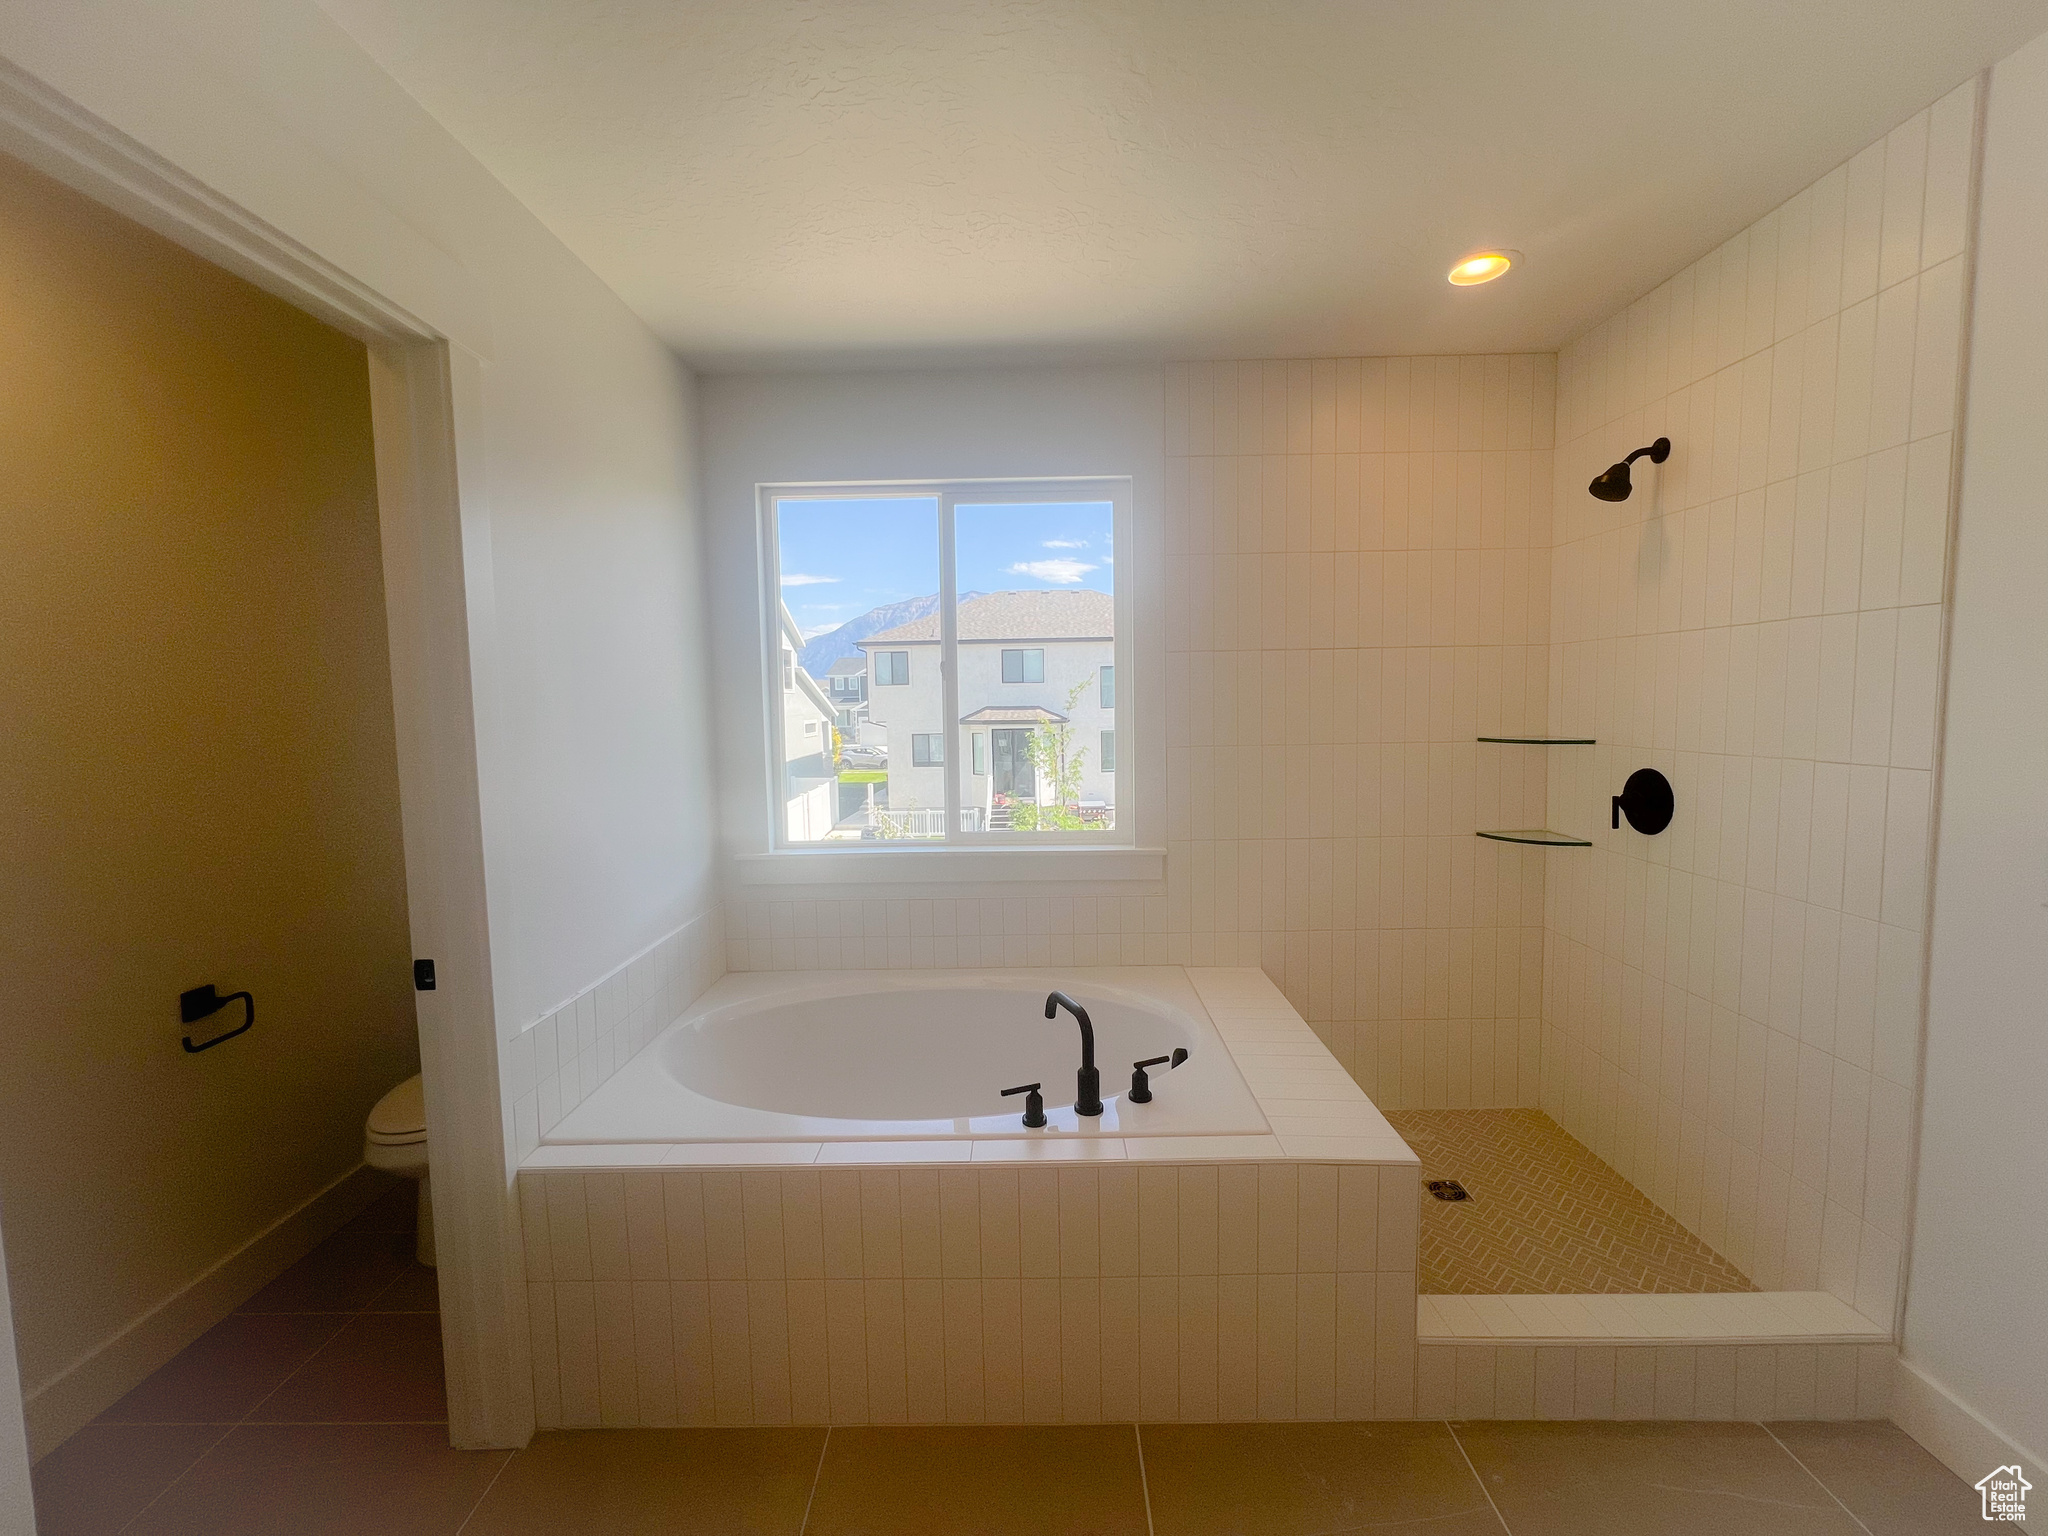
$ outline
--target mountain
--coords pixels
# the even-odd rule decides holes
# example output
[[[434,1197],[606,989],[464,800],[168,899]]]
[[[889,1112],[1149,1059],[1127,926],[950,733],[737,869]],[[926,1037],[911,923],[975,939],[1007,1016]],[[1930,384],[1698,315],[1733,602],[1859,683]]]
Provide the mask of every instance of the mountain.
[[[811,638],[799,654],[800,665],[813,679],[822,679],[834,661],[861,655],[857,641],[913,620],[930,616],[937,611],[939,600],[937,593],[877,607],[829,631]],[[971,592],[960,595],[961,602],[986,594]]]

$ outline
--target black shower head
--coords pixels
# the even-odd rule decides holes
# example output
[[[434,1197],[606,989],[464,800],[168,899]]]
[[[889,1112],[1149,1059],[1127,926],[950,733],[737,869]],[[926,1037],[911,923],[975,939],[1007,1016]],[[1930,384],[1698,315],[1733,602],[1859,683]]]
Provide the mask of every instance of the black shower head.
[[[1650,446],[1636,450],[1598,475],[1589,485],[1589,491],[1595,498],[1610,502],[1620,502],[1629,498],[1632,490],[1630,464],[1639,457],[1648,456],[1653,463],[1661,464],[1670,456],[1671,444],[1667,437],[1660,437]]]

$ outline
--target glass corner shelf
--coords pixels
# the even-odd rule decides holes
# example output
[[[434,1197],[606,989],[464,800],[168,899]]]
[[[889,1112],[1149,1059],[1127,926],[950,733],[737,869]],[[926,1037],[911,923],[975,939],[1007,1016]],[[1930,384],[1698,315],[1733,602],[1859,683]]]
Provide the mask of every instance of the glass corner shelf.
[[[1512,737],[1500,736],[1480,736],[1475,739],[1483,743],[1550,745],[1591,745],[1596,743],[1595,738]]]
[[[1477,837],[1498,841],[1544,847],[1592,847],[1591,841],[1545,829],[1512,829],[1508,830],[1481,830],[1476,832]]]

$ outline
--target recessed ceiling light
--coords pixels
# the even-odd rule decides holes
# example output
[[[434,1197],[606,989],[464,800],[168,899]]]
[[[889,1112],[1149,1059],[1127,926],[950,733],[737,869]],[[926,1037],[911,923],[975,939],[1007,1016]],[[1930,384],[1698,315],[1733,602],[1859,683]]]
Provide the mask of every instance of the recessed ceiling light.
[[[1448,279],[1453,285],[1468,286],[1489,282],[1503,275],[1522,259],[1519,252],[1504,250],[1490,250],[1476,253],[1461,260],[1449,270]]]

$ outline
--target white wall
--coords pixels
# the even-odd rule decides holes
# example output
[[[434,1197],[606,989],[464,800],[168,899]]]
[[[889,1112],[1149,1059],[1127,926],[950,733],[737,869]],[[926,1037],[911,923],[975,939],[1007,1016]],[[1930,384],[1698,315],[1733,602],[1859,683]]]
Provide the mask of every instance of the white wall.
[[[2039,264],[2048,243],[2048,36],[1994,67],[1988,94],[1941,772],[1919,1166],[1902,1352],[1908,1365],[1999,1432],[2002,1448],[1985,1438],[1961,1472],[1973,1480],[2002,1457],[2024,1452],[2032,1480],[2048,1489],[2041,1456],[2048,1451],[2048,1051],[2048,293]]]
[[[1560,355],[1551,729],[1600,744],[1553,750],[1549,825],[1592,839],[1593,849],[1549,855],[1543,1103],[1559,1122],[1765,1289],[1824,1289],[1889,1324],[1903,1249],[1917,1054],[1943,574],[1963,306],[1975,84],[1969,81],[1579,341]],[[1678,813],[1658,837],[1610,827],[1610,798],[1645,765],[1672,779]],[[1663,434],[1674,446],[1661,470],[1638,460],[1631,500],[1602,503],[1585,489],[1598,470]]]
[[[738,854],[768,847],[764,660],[761,644],[755,486],[776,482],[1130,475],[1143,571],[1163,570],[1156,529],[1165,489],[1162,371],[1151,367],[736,376],[699,382],[719,699],[718,734],[728,850]],[[1149,678],[1155,711],[1164,685],[1160,651],[1143,649],[1143,637],[1161,635],[1161,581],[1136,583],[1141,645],[1130,682],[1142,702]],[[1148,840],[1157,846],[1163,821],[1163,747],[1147,766],[1156,785],[1151,811],[1162,818]],[[909,729],[898,725],[888,736],[892,773],[910,763]],[[886,719],[889,689],[871,692],[871,707]]]

